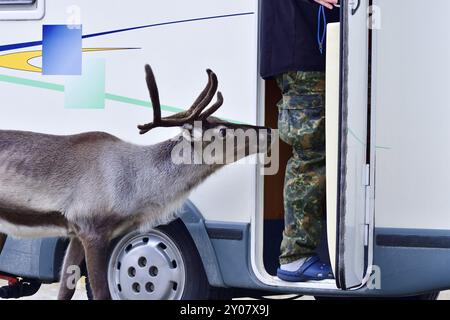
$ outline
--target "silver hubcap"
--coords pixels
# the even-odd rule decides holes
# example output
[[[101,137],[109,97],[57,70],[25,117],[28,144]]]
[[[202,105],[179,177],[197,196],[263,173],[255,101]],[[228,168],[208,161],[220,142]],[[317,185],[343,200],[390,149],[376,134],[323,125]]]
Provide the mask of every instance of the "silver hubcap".
[[[185,286],[186,277],[185,272],[185,265],[180,251],[174,242],[163,232],[156,230],[146,233],[131,233],[124,237],[115,247],[109,262],[108,273],[108,283],[113,299],[128,300],[172,300],[181,299]]]

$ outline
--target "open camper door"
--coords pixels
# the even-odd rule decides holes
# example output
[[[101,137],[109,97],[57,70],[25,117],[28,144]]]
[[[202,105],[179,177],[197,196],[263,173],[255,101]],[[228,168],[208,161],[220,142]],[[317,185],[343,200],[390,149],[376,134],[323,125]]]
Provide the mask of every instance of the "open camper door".
[[[366,216],[366,189],[369,184],[370,168],[367,158],[368,134],[368,48],[369,30],[367,26],[367,16],[369,5],[369,0],[346,0],[341,3],[342,14],[341,18],[340,95],[338,137],[338,150],[337,159],[338,163],[337,184],[337,201],[336,208],[337,218],[336,259],[335,272],[337,287],[346,290],[358,287],[363,284],[367,265],[367,253],[369,226]]]

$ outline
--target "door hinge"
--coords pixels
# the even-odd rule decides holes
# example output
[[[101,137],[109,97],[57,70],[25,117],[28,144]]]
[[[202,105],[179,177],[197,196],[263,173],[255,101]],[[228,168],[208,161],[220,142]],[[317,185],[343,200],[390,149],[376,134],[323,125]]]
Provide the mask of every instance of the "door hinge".
[[[365,164],[363,170],[363,185],[367,187],[368,186],[370,186],[370,164]]]
[[[372,191],[370,187],[371,179],[371,169],[370,164],[365,164],[364,168],[363,177],[364,175],[365,197],[365,212],[364,233],[364,245],[367,246],[369,245],[370,230],[371,218],[370,220],[371,214],[370,215],[371,210],[371,200],[370,202],[371,197],[370,196]]]
[[[364,246],[368,246],[369,244],[369,226],[370,225],[366,224],[364,226]]]

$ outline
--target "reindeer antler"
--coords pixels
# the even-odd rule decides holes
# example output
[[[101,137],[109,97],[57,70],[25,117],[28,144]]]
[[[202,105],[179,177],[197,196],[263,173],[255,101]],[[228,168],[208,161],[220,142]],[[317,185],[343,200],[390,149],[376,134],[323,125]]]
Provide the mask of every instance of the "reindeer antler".
[[[144,134],[157,127],[172,127],[179,126],[196,121],[204,121],[222,106],[223,102],[223,96],[219,91],[217,94],[217,102],[213,104],[210,108],[205,110],[213,98],[218,88],[218,80],[216,74],[209,69],[207,70],[208,78],[208,82],[204,90],[200,94],[193,104],[188,110],[163,118],[161,116],[161,109],[158,90],[155,77],[150,66],[146,64],[145,68],[146,74],[146,80],[153,108],[153,121],[147,124],[137,126],[140,130],[140,134]]]

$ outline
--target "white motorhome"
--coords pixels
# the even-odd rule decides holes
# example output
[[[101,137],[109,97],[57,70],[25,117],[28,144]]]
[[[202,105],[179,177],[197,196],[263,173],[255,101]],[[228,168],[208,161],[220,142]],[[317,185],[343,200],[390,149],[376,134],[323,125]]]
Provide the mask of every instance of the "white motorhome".
[[[433,5],[419,0],[341,0],[341,23],[329,26],[327,44],[327,230],[319,250],[324,259],[330,259],[336,279],[319,282],[287,283],[274,276],[283,225],[282,191],[285,162],[290,151],[285,145],[280,146],[280,167],[277,174],[263,176],[258,165],[243,161],[225,168],[196,189],[177,221],[146,234],[132,233],[117,240],[112,248],[108,274],[111,293],[115,299],[178,299],[214,297],[231,289],[238,295],[253,292],[294,293],[318,296],[436,298],[438,291],[450,288],[450,203],[448,192],[450,154],[448,121],[450,114],[447,76],[450,72],[450,37],[444,25],[450,5],[447,0],[434,0]],[[152,144],[174,136],[178,129],[158,129],[148,135],[140,136],[135,126],[150,119],[152,112],[143,76],[143,64],[151,63],[157,75],[164,112],[168,114],[185,108],[204,83],[204,69],[211,68],[217,73],[226,102],[217,115],[239,122],[276,127],[276,103],[279,97],[273,82],[261,80],[258,70],[259,0],[137,0],[130,2],[115,0],[0,0],[0,128],[59,134],[70,134],[88,131],[105,131],[136,144]],[[0,274],[10,277],[18,277],[39,283],[56,283],[66,243],[64,239],[8,239],[0,259]],[[69,37],[49,31],[59,25],[78,30],[82,40],[82,75],[57,72],[58,55],[43,56],[43,51],[58,52],[52,46],[67,42],[59,56],[72,55]],[[137,277],[129,272],[130,268],[149,268]],[[139,257],[146,257],[150,264],[139,266]]]

